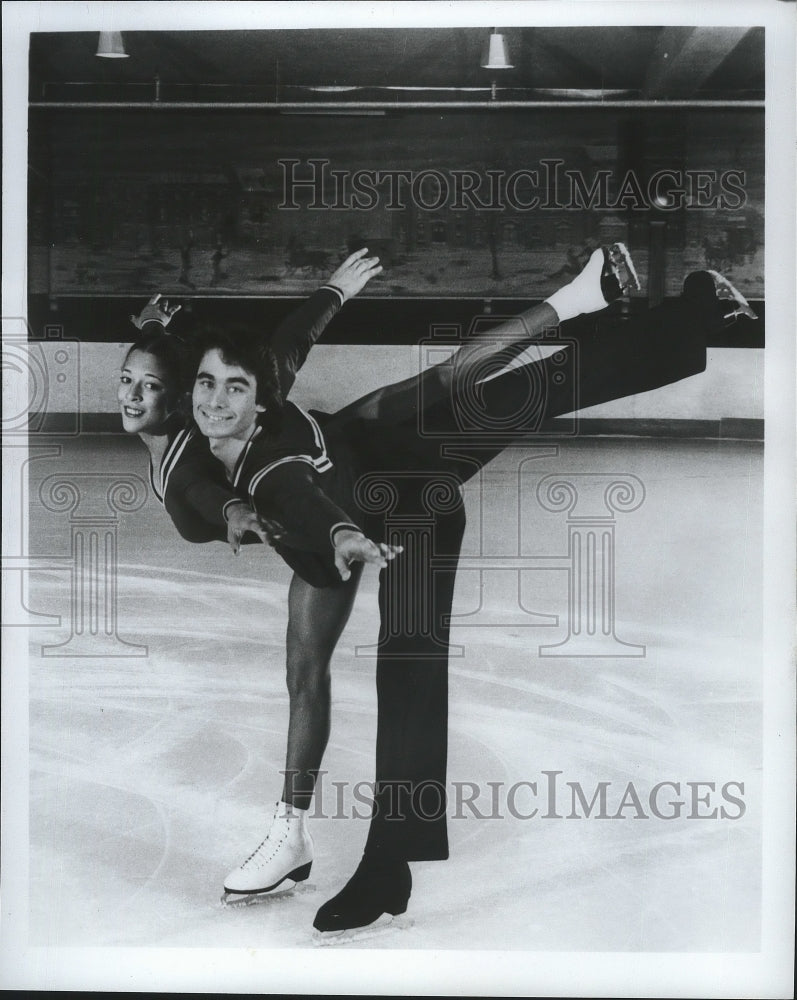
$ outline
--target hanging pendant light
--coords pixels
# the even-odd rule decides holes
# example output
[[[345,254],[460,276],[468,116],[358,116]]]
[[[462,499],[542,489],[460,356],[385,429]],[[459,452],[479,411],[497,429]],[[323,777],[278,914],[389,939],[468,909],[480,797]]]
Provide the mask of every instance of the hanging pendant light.
[[[481,64],[482,68],[492,70],[513,69],[513,65],[509,60],[508,50],[505,35],[494,30],[490,35],[486,53]]]
[[[125,50],[121,32],[117,31],[100,31],[96,56],[104,58],[129,58]]]

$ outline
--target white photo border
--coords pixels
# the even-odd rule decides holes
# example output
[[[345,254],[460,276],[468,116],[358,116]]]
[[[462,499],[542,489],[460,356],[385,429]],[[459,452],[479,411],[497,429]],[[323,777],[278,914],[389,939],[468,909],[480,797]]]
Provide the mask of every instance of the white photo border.
[[[794,633],[795,302],[795,5],[781,0],[721,0],[713,3],[580,0],[563,2],[534,3],[168,3],[7,3],[3,5],[3,317],[26,315],[26,165],[28,34],[35,31],[276,27],[402,27],[513,24],[567,25],[760,24],[766,28],[766,278],[767,336],[765,398],[765,627],[763,897],[762,947],[759,954],[700,954],[456,952],[309,949],[300,956],[288,951],[213,949],[29,948],[27,941],[27,644],[23,629],[3,629],[2,724],[2,922],[0,926],[0,981],[5,989],[253,993],[341,993],[397,995],[674,996],[710,997],[789,996],[794,934],[794,798],[795,694],[792,649]],[[4,511],[10,531],[20,513]]]

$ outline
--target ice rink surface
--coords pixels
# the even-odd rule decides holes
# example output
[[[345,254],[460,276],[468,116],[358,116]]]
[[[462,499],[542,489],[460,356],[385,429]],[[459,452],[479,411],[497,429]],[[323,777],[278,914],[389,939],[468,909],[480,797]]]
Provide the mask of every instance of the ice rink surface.
[[[654,952],[747,952],[759,949],[761,913],[762,445],[757,442],[587,439],[509,450],[467,488],[469,523],[456,597],[450,672],[449,861],[413,864],[412,927],[357,944],[364,948]],[[357,865],[367,832],[366,809],[351,797],[355,783],[372,781],[375,731],[374,658],[361,648],[376,642],[376,573],[366,571],[355,609],[334,659],[332,732],[312,829],[316,850],[310,891],[244,909],[224,908],[219,901],[223,877],[259,844],[279,789],[288,715],[283,666],[288,572],[273,553],[251,545],[236,558],[222,545],[193,546],[181,541],[150,493],[142,509],[118,515],[117,634],[128,646],[100,656],[65,656],[50,647],[69,639],[74,592],[68,567],[55,565],[31,572],[28,607],[62,620],[30,632],[30,945],[51,946],[298,948],[310,946],[314,910],[344,884]],[[535,489],[544,475],[587,473],[637,477],[645,491],[638,509],[616,513],[616,635],[645,648],[643,656],[541,656],[568,632],[568,513],[543,509]],[[81,488],[101,490],[122,473],[146,476],[146,453],[138,442],[116,437],[59,438],[60,455],[30,461],[30,554],[43,560],[69,556],[75,516],[42,507],[38,487],[49,475],[92,472]],[[479,570],[478,555],[560,557],[553,569]],[[570,815],[572,784],[589,798],[604,781],[610,819]],[[648,794],[660,782],[674,782],[658,798],[662,814],[683,801],[682,816],[666,820],[651,814]],[[618,809],[630,781],[639,795],[644,816],[632,805]],[[554,770],[559,818],[544,818]],[[727,782],[733,785],[740,808],[720,795]]]

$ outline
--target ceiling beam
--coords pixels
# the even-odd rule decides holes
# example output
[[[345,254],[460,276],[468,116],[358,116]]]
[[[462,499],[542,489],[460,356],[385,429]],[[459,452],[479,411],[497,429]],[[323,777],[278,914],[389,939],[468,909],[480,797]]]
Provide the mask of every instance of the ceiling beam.
[[[372,110],[387,113],[396,113],[415,108],[447,110],[456,109],[547,108],[562,111],[569,109],[609,110],[614,109],[644,110],[693,109],[749,109],[764,110],[764,100],[702,99],[667,99],[661,100],[619,99],[597,100],[593,99],[493,100],[488,97],[482,100],[460,100],[356,101],[293,102],[273,101],[238,101],[210,100],[151,101],[131,100],[105,101],[98,100],[62,101],[37,100],[29,103],[29,109],[101,109],[148,108],[162,110],[206,109],[255,110],[302,114],[354,114]]]
[[[750,29],[746,27],[664,27],[658,40],[646,75],[642,96],[648,99],[683,97],[693,96],[738,44]]]

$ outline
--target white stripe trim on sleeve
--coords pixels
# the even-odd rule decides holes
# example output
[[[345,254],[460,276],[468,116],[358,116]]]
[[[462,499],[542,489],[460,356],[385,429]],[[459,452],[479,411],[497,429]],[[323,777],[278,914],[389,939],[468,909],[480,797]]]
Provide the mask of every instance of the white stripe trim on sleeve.
[[[188,443],[194,435],[194,428],[187,428],[182,430],[177,434],[164,455],[160,468],[160,493],[158,490],[151,467],[151,479],[154,492],[162,504],[164,503],[170,477]]]

